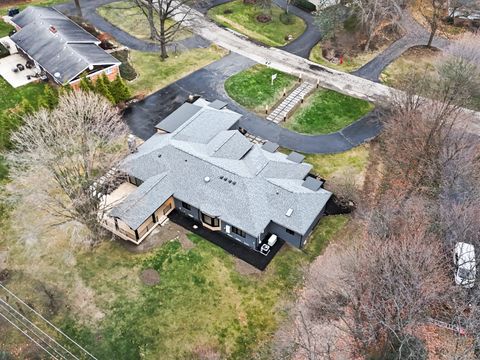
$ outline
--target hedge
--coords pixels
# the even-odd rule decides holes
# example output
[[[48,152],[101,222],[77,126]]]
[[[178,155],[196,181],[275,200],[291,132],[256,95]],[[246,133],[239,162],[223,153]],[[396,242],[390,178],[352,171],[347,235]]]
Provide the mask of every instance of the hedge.
[[[293,5],[305,11],[310,12],[316,11],[316,7],[314,4],[307,0],[294,0]]]

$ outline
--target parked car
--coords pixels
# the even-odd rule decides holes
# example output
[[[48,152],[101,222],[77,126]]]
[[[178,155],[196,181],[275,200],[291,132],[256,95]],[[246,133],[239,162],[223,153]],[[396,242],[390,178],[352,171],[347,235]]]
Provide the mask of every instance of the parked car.
[[[458,242],[455,246],[454,251],[455,279],[455,283],[462,286],[466,288],[472,288],[474,285],[476,277],[476,273],[475,250],[472,244],[462,242]]]

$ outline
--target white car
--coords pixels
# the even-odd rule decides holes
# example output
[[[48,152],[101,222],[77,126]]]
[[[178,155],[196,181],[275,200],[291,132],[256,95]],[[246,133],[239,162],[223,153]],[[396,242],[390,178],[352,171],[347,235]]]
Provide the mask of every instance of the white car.
[[[455,246],[454,251],[455,279],[455,283],[462,286],[466,288],[472,288],[475,282],[476,274],[475,250],[472,244],[462,242],[458,242]]]

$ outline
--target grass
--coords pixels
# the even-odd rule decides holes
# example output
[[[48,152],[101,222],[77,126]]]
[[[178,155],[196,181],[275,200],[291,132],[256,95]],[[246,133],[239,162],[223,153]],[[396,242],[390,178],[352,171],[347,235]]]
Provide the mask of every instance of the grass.
[[[421,73],[431,74],[435,73],[435,68],[434,63],[441,52],[421,46],[419,47],[413,47],[409,49],[397,59],[386,67],[381,76],[381,81],[387,85],[394,87],[401,87],[401,83],[406,77],[411,76],[412,72],[413,71]]]
[[[4,5],[0,4],[0,9],[2,10],[6,10],[10,8],[18,8],[21,10],[29,6],[35,5],[36,6],[52,6],[63,3],[67,2],[69,0],[31,0],[29,1],[19,2],[16,4],[8,4]],[[3,15],[1,16],[5,15],[7,14],[1,14]]]
[[[31,83],[24,86],[18,88],[14,88],[9,85],[1,76],[0,78],[0,112],[13,108],[21,103],[22,99],[26,99],[35,104],[39,96],[43,94],[44,89],[45,85],[42,83]]]
[[[365,53],[361,53],[355,56],[344,55],[342,64],[336,64],[329,61],[325,59],[322,55],[322,50],[321,43],[319,43],[312,48],[309,58],[312,61],[324,66],[337,70],[349,73],[357,70],[377,56],[379,53],[379,51],[370,51]]]
[[[356,177],[360,176],[364,170],[365,170],[369,160],[369,145],[365,144],[354,148],[345,152],[334,154],[320,155],[322,154],[305,154],[306,158],[305,161],[313,166],[313,172],[328,180],[336,178],[345,174],[349,176]]]
[[[261,12],[260,8],[251,4],[246,4],[241,0],[236,0],[231,2],[217,6],[209,10],[208,15],[219,24],[230,28],[258,41],[270,46],[285,46],[289,41],[285,39],[289,35],[293,36],[292,40],[300,36],[306,30],[306,25],[301,18],[292,15],[291,19],[292,23],[288,25],[284,24],[280,19],[281,14],[285,11],[275,5],[272,6],[270,15],[272,19],[269,23],[260,23],[256,18]]]
[[[251,110],[259,112],[264,110],[266,105],[270,108],[278,102],[283,95],[283,89],[290,91],[294,86],[297,80],[294,76],[280,72],[274,69],[261,65],[256,65],[248,69],[232,76],[225,83],[225,88],[229,96],[239,104]],[[272,87],[271,80],[271,75],[277,74]]]
[[[4,22],[0,19],[0,38],[3,37],[8,36],[10,32],[11,31],[15,28],[14,27]]]
[[[135,51],[130,52],[131,59],[131,63],[139,76],[133,81],[128,83],[135,95],[146,94],[156,91],[177,80],[219,59],[227,53],[224,50],[213,45],[211,47],[195,49],[179,53],[177,56],[170,54],[170,57],[162,62],[158,53],[146,53]]]
[[[299,133],[314,134],[325,134],[334,132],[342,129],[369,112],[374,108],[373,104],[363,100],[355,98],[330,90],[319,90],[307,98],[305,102],[284,125],[288,128]]]
[[[135,37],[144,40],[150,41],[150,32],[148,22],[145,16],[141,10],[131,2],[125,1],[118,1],[103,6],[97,9],[98,13],[109,22]],[[180,29],[174,38],[174,41],[178,41],[186,38],[192,35],[187,29]],[[166,20],[166,28],[174,24],[173,20]],[[159,29],[159,24],[156,25]]]
[[[114,244],[104,244],[92,254],[87,254],[78,261],[82,278],[89,287],[102,295],[97,303],[108,315],[97,330],[74,326],[66,328],[99,358],[144,359],[157,359],[160,353],[163,359],[196,358],[203,349],[220,354],[220,358],[243,359],[250,358],[254,349],[269,338],[261,335],[273,334],[281,318],[280,306],[285,300],[292,299],[294,290],[301,284],[301,267],[316,257],[333,237],[347,222],[347,216],[323,218],[304,254],[298,251],[286,248],[279,253],[265,273],[257,276],[240,275],[235,269],[234,258],[218,247],[193,234],[187,235],[196,245],[194,249],[184,250],[178,241],[172,240],[150,255],[130,255],[125,253]],[[155,268],[160,274],[160,284],[152,287],[143,286],[130,275],[126,275],[128,286],[117,280],[111,281],[112,272],[137,274],[143,268]],[[96,339],[100,335],[103,341]]]

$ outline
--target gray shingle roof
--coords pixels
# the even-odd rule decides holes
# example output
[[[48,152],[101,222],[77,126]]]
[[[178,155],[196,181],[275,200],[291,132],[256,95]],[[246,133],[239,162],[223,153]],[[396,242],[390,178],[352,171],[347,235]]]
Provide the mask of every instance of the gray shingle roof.
[[[171,132],[175,131],[178,127],[182,125],[201,109],[201,107],[190,103],[183,103],[179,108],[164,119],[155,126],[156,128],[167,132]]]
[[[14,34],[11,38],[19,47],[39,64],[53,77],[60,83],[66,83],[73,79],[91,66],[121,64],[118,60],[99,47],[100,41],[62,14],[52,8],[30,6],[14,17],[12,21],[23,29]],[[50,30],[52,25],[55,30]],[[59,76],[55,77],[56,72]]]
[[[171,195],[194,206],[205,212],[237,227],[255,237],[259,236],[270,222],[274,222],[301,234],[306,233],[332,194],[324,189],[314,191],[302,186],[305,177],[312,168],[310,164],[299,164],[288,160],[286,155],[279,153],[270,153],[262,149],[260,145],[247,144],[240,139],[247,140],[236,130],[228,130],[240,115],[230,117],[231,112],[223,110],[216,110],[206,107],[171,134],[155,134],[138,148],[138,152],[130,155],[123,161],[121,167],[126,173],[148,182],[149,191],[143,190],[145,183],[137,189],[142,199],[138,217],[131,203],[111,212],[133,226],[141,223],[140,217],[146,219]],[[166,174],[161,181],[161,185],[151,187],[149,178],[156,178],[160,174]],[[194,131],[200,131],[203,127],[208,129],[208,135],[199,135]],[[222,146],[215,152],[211,150],[223,142],[226,146],[223,153]],[[292,214],[287,217],[286,212],[292,208]],[[217,152],[222,152],[222,157],[215,156]],[[137,195],[131,194],[133,200],[137,199]]]

